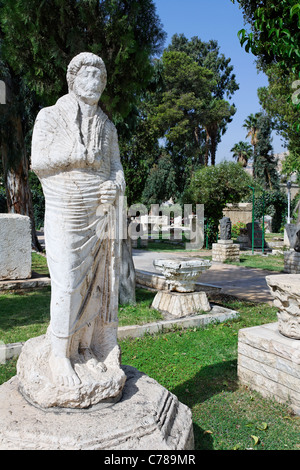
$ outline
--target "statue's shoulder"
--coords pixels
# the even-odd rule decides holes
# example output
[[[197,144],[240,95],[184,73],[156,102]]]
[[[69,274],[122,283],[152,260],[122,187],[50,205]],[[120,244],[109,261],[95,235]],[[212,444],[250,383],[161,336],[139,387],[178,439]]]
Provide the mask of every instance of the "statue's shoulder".
[[[70,114],[71,109],[75,112],[76,104],[70,95],[65,95],[60,97],[54,105],[42,108],[39,112],[36,119],[36,125],[42,125],[42,126],[46,125],[47,127],[52,125],[56,127],[60,117],[61,116]]]
[[[48,120],[46,119],[54,114],[55,114],[55,105],[51,106],[42,108],[42,109],[38,112],[36,120],[39,121],[41,121]]]

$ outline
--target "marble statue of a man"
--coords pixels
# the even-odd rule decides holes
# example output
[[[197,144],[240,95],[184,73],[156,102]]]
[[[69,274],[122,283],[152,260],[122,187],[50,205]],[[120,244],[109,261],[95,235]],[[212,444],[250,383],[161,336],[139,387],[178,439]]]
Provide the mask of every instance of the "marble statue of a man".
[[[44,406],[85,407],[120,394],[126,378],[120,366],[120,356],[117,338],[118,281],[120,261],[120,244],[118,240],[119,201],[125,190],[124,176],[120,160],[116,128],[97,104],[106,85],[106,69],[102,59],[91,53],[80,53],[70,62],[67,73],[69,93],[59,99],[55,105],[41,110],[36,119],[32,141],[32,169],[40,179],[45,197],[45,238],[47,258],[51,279],[50,325],[46,336],[48,351],[46,372],[40,373],[41,384],[32,391],[23,369],[28,366],[20,358],[18,367],[22,390],[33,400]],[[45,384],[41,376],[50,375],[49,383]],[[51,396],[46,401],[47,389]]]

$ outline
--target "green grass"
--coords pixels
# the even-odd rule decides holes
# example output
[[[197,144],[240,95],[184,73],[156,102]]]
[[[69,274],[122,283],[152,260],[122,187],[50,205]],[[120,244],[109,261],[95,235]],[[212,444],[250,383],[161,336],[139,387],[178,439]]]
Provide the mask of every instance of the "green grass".
[[[32,252],[32,271],[44,276],[48,276],[49,274],[46,257],[42,255],[35,252]]]
[[[148,335],[142,338],[121,341],[123,363],[132,365],[155,379],[178,397],[180,401],[192,409],[196,450],[228,450],[239,449],[243,450],[251,448],[258,450],[291,450],[300,448],[300,427],[299,418],[292,416],[287,407],[272,400],[262,398],[259,394],[239,385],[237,375],[237,352],[238,332],[240,328],[276,321],[276,309],[264,304],[260,305],[237,301],[222,303],[240,311],[240,318],[234,321],[209,326],[203,329],[178,330],[168,334]]]
[[[21,291],[11,292],[0,295],[1,312],[0,313],[0,341],[6,344],[25,341],[32,337],[38,336],[45,333],[49,324],[50,306],[50,299],[51,291],[49,286],[35,291]],[[122,326],[138,324],[139,325],[156,321],[162,320],[162,316],[160,312],[150,307],[155,294],[145,289],[136,289],[136,304],[132,305],[120,305],[119,310],[119,325]]]
[[[185,251],[185,244],[180,242],[178,243],[171,243],[167,240],[161,240],[153,241],[155,240],[151,241],[148,241],[148,245],[146,247],[142,247],[142,249],[149,251],[157,252],[157,251],[161,252],[168,251]]]
[[[220,324],[214,324],[201,329],[197,328],[186,330],[176,329],[168,334],[146,335],[142,338],[120,340],[123,363],[135,367],[156,380],[177,396],[180,401],[190,407],[192,411],[196,450],[230,450],[234,449],[275,450],[299,450],[300,442],[299,435],[300,427],[299,418],[292,415],[287,407],[269,399],[263,399],[259,394],[239,385],[237,375],[237,354],[238,332],[242,328],[276,321],[276,309],[266,304],[255,304],[237,300],[232,297],[217,294],[211,300],[238,311],[240,315],[238,319]],[[0,366],[0,384],[15,375],[15,361]],[[153,294],[140,289],[137,295],[137,303],[142,305],[145,310],[150,303]]]
[[[141,325],[157,321],[161,321],[163,318],[160,312],[154,309],[150,308],[154,297],[156,293],[147,290],[138,288],[140,289],[136,289],[136,304],[130,305],[119,305],[119,326],[137,325]]]
[[[142,338],[121,340],[122,362],[132,366],[152,377],[178,397],[179,401],[189,406],[192,411],[196,450],[231,450],[235,449],[274,450],[300,450],[300,419],[291,414],[289,408],[270,399],[263,399],[260,394],[239,385],[237,374],[237,357],[238,333],[240,329],[277,321],[276,309],[267,304],[250,303],[220,294],[215,294],[209,300],[239,312],[239,318],[220,324],[213,324],[201,329],[197,328],[185,330],[175,329],[169,333],[153,335],[146,335]],[[50,287],[33,292],[19,293],[9,293],[0,296],[0,340],[6,342],[24,341],[30,337],[39,335],[46,331],[49,321]],[[155,293],[142,289],[137,289],[136,295],[137,305],[120,306],[119,311],[120,325],[143,323],[160,319],[160,313],[149,308]],[[0,384],[6,381],[16,373],[16,359],[0,366]]]
[[[246,267],[266,270],[273,271],[282,272],[284,268],[284,256],[280,254],[272,255],[262,255],[260,254],[248,255],[241,253],[240,256],[240,262],[226,261],[226,264],[231,264]]]
[[[39,290],[33,291],[12,292],[0,295],[0,303],[1,307],[0,318],[0,341],[6,344],[25,341],[32,337],[41,335],[46,331],[49,321],[50,291],[50,286]]]

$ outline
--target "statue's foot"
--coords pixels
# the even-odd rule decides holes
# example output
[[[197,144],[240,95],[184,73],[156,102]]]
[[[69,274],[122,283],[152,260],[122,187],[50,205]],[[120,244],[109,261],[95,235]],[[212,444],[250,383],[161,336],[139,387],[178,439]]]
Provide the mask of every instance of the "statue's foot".
[[[105,372],[107,369],[106,365],[102,362],[97,360],[95,356],[89,348],[84,348],[80,349],[80,354],[83,361],[87,366],[89,368],[94,371],[97,370],[95,371]]]
[[[51,355],[49,362],[52,373],[53,379],[55,383],[61,386],[72,387],[79,385],[81,382],[78,376],[75,372],[73,368],[69,359],[65,357],[62,357]]]
[[[116,367],[116,368],[120,367],[121,361],[121,354],[120,349],[118,345],[112,348],[112,349],[109,353],[106,358],[106,364],[110,365],[108,366],[111,367]]]

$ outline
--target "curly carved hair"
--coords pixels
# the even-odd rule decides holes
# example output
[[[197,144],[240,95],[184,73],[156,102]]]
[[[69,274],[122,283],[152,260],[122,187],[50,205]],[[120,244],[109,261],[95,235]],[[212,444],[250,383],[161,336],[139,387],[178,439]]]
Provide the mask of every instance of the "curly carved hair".
[[[84,66],[93,66],[99,68],[101,72],[101,78],[103,86],[103,91],[105,87],[107,82],[107,73],[105,65],[102,59],[98,56],[92,53],[84,52],[77,55],[73,58],[69,64],[67,71],[67,76],[66,76],[69,89],[70,92],[73,88],[74,81],[79,70]]]

